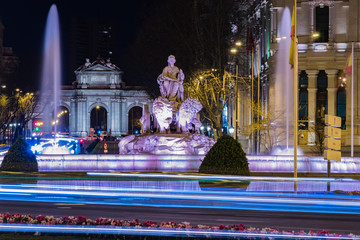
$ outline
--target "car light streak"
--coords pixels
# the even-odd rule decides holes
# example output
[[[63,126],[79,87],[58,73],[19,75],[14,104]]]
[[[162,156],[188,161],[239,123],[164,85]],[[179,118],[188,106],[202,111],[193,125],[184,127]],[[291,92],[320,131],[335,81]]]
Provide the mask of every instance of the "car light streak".
[[[208,237],[212,238],[215,237],[226,238],[231,237],[262,238],[298,239],[359,239],[358,236],[325,236],[317,235],[313,236],[304,234],[275,233],[251,232],[223,231],[205,230],[196,230],[168,229],[164,228],[156,229],[152,228],[130,227],[112,227],[108,226],[104,227],[100,226],[62,226],[36,225],[14,224],[0,224],[0,231],[5,232],[32,232],[55,233],[67,233],[90,234],[111,234],[134,235],[164,236],[203,237]]]
[[[87,175],[92,176],[96,176],[119,177],[135,177],[158,178],[163,178],[186,179],[213,179],[236,180],[252,180],[275,181],[323,181],[327,182],[336,181],[358,181],[358,180],[347,178],[335,179],[337,178],[312,178],[308,177],[304,178],[282,177],[258,177],[236,176],[220,176],[206,175],[208,176],[202,175],[190,175],[176,174],[178,175],[170,174],[149,174],[127,173],[111,173],[91,172],[87,172]]]
[[[219,201],[242,202],[240,201],[263,202],[283,203],[288,204],[290,203],[295,204],[323,204],[331,206],[345,206],[360,207],[360,202],[349,201],[343,202],[345,201],[314,199],[299,199],[301,200],[290,198],[261,198],[257,197],[255,198],[235,196],[206,196],[197,194],[191,195],[182,195],[166,194],[140,193],[142,194],[134,193],[128,193],[98,192],[76,191],[68,192],[70,191],[40,190],[35,191],[28,189],[0,189],[0,192],[7,193],[24,193],[47,194],[52,194],[72,196],[81,196],[104,197],[131,197],[150,198],[163,199],[186,200],[200,200],[207,201],[212,200]]]
[[[164,207],[209,208],[260,210],[306,212],[333,213],[360,214],[360,201],[345,201],[326,199],[304,199],[273,197],[229,196],[220,195],[212,196],[193,194],[168,194],[162,193],[158,194],[150,193],[124,193],[102,192],[72,191],[38,190],[35,192],[31,189],[0,189],[4,193],[9,193],[10,196],[0,195],[0,199],[7,200],[28,201],[51,202],[60,202],[88,204],[117,205],[147,206]],[[32,197],[13,196],[13,193],[32,193]],[[183,201],[181,204],[174,204],[172,200]],[[127,202],[120,199],[132,199]]]
[[[310,198],[325,199],[339,199],[360,200],[360,195],[352,195],[330,194],[310,194],[309,192],[303,193],[295,192],[297,193],[287,192],[283,193],[279,192],[252,192],[238,191],[240,192],[231,191],[231,189],[222,189],[214,191],[213,190],[199,191],[180,190],[154,189],[129,188],[123,187],[108,187],[86,186],[79,186],[57,185],[48,185],[24,184],[16,185],[4,184],[0,186],[1,189],[13,188],[15,187],[33,189],[33,192],[37,192],[39,188],[40,189],[54,189],[59,190],[59,189],[71,191],[80,190],[89,192],[90,191],[96,191],[127,192],[146,192],[156,193],[160,192],[162,193],[185,194],[212,195],[228,195],[243,196],[247,196],[282,197]],[[6,194],[1,192],[0,192],[0,194]]]

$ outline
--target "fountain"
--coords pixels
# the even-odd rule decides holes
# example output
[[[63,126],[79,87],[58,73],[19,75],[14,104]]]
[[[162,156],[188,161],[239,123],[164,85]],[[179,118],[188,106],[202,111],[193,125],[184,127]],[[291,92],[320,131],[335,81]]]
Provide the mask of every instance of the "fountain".
[[[162,74],[159,75],[157,81],[160,86],[161,96],[154,100],[151,115],[148,109],[148,106],[144,106],[143,115],[141,119],[143,134],[138,136],[132,135],[122,138],[119,144],[119,148],[120,154],[149,154],[162,155],[166,154],[171,155],[203,155],[207,153],[214,144],[214,140],[199,133],[199,129],[201,125],[198,112],[203,108],[197,99],[190,98],[184,99],[183,91],[184,91],[182,84],[184,80],[185,76],[181,69],[175,66],[175,57],[171,54],[168,59],[168,65],[163,70]],[[155,126],[157,132],[153,134],[149,126]]]
[[[44,125],[46,133],[51,133],[52,119],[53,116],[49,113],[52,112],[56,116],[56,111],[58,104],[59,106],[60,98],[61,72],[60,39],[59,24],[59,20],[57,8],[55,4],[53,4],[50,9],[48,15],[45,33],[43,53],[42,80],[42,84],[41,93],[42,93],[41,104],[44,107]],[[48,105],[52,105],[54,107],[49,112],[45,112],[47,110],[51,107]],[[56,123],[55,126],[55,134],[56,132]]]
[[[41,100],[40,104],[43,109],[44,135],[51,135],[52,131],[52,124],[57,115],[57,108],[60,103],[61,70],[60,36],[59,19],[57,8],[55,4],[53,4],[50,9],[47,19],[44,42],[43,54],[42,77]],[[56,136],[57,130],[55,121],[54,128],[54,141],[50,141],[54,143],[46,149],[46,152],[53,153],[59,152],[64,153],[63,149],[58,149],[59,147],[56,140]],[[66,154],[70,154],[67,150]]]
[[[279,142],[280,147],[275,150],[276,154],[285,155],[280,152],[284,151],[289,154],[293,154],[294,151],[292,147],[290,149],[289,147],[293,142],[293,133],[290,137],[290,130],[292,122],[293,122],[292,117],[294,113],[293,108],[293,71],[290,67],[288,62],[290,50],[290,44],[291,40],[290,35],[291,31],[291,27],[289,23],[291,22],[291,16],[290,11],[287,6],[283,11],[280,28],[278,34],[281,40],[279,40],[278,47],[277,55],[274,88],[274,93],[273,95],[274,99],[273,103],[272,108],[275,113],[275,116],[279,116],[274,122],[279,130],[276,134],[286,134],[286,137]]]

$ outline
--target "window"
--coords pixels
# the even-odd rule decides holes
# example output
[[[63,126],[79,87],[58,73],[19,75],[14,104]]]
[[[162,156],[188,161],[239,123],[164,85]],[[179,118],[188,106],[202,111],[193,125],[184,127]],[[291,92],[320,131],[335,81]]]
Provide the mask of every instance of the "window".
[[[320,34],[320,36],[314,40],[316,41],[314,42],[328,42],[329,38],[329,7],[327,6],[320,6],[316,7],[316,32]]]
[[[308,79],[307,75],[305,71],[301,71],[301,72],[299,76],[299,122],[302,130],[303,129],[307,129],[308,123],[307,125],[308,111],[308,93],[307,89],[308,85]]]
[[[328,83],[327,75],[324,70],[320,70],[317,79],[317,85],[318,91],[317,89],[316,108],[316,118],[317,122],[321,120],[324,121],[325,115],[326,113],[327,115],[327,87]]]
[[[341,127],[342,129],[346,129],[346,92],[345,87],[339,87],[337,93],[337,116],[341,117],[342,123],[341,122]]]

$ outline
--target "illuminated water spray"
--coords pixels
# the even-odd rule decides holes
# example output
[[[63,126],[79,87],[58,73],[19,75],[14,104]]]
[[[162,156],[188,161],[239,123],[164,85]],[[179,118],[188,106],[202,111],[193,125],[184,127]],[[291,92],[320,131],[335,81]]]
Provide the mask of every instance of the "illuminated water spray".
[[[291,142],[290,135],[290,116],[293,116],[294,113],[293,108],[293,72],[290,67],[289,60],[290,46],[291,40],[290,35],[291,31],[291,27],[289,23],[291,23],[291,16],[289,8],[286,7],[283,12],[280,28],[278,34],[279,39],[276,65],[275,80],[274,108],[276,115],[281,116],[285,116],[275,120],[280,127],[285,129],[286,137],[286,149],[289,149],[289,142]]]
[[[59,24],[59,20],[57,8],[55,4],[53,4],[50,9],[47,19],[44,42],[43,55],[42,78],[42,106],[46,106],[43,114],[44,118],[44,122],[47,126],[45,128],[45,132],[51,133],[51,126],[53,119],[51,118],[56,118],[57,114],[56,112],[60,102],[61,71],[60,37]],[[54,127],[54,132],[57,133],[56,124],[55,122]],[[52,109],[47,107],[52,106]]]

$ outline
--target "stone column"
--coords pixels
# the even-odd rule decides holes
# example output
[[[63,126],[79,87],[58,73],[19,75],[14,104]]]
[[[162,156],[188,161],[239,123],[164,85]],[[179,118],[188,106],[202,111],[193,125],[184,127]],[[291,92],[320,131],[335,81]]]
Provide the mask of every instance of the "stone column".
[[[117,97],[112,100],[113,110],[112,114],[111,112],[112,118],[111,116],[112,120],[111,126],[112,136],[118,136],[120,133],[120,126],[121,122],[120,117],[120,106],[119,101],[121,100]]]
[[[120,117],[121,129],[120,128],[121,134],[127,134],[128,130],[127,128],[128,122],[128,116],[126,104],[126,98],[121,98],[120,100],[121,110],[120,108],[121,113]]]
[[[83,137],[87,135],[86,129],[87,119],[87,115],[88,115],[85,108],[86,98],[82,96],[79,96],[77,99],[77,107],[78,112],[77,115],[77,132],[79,136]]]
[[[315,7],[314,4],[316,3],[310,3],[310,13],[309,15],[310,19],[309,23],[310,21],[309,31],[310,29],[309,33],[310,32],[309,42],[311,45],[314,41],[313,42],[313,37],[312,37],[314,33],[314,22],[315,10],[314,12]]]
[[[116,125],[115,116],[116,112],[115,107],[115,101],[116,101],[115,97],[111,97],[110,102],[110,124],[108,128],[111,129],[111,132],[112,136],[115,129],[115,123]]]
[[[327,101],[328,107],[328,114],[333,115],[335,116],[337,113],[336,109],[337,103],[337,86],[338,80],[337,76],[338,70],[326,70],[326,71],[328,78],[328,89],[327,87],[328,95],[328,103]]]
[[[317,80],[318,70],[307,70],[306,72],[308,76],[308,145],[314,145],[315,143],[315,128],[316,108],[316,102],[317,84]]]
[[[90,133],[90,113],[88,109],[89,105],[88,99],[86,98],[85,97],[83,104],[83,106],[84,110],[83,108],[84,120],[84,124],[85,126],[82,134],[85,136],[88,136]]]
[[[76,98],[71,98],[70,102],[69,117],[69,131],[70,135],[76,135],[76,117],[77,113],[76,108]]]
[[[334,30],[333,32],[334,24],[333,24],[335,16],[334,15],[334,4],[332,1],[329,5],[329,34],[328,32],[329,36],[327,37],[329,37],[328,41],[332,47],[333,44],[334,36]]]
[[[353,75],[354,79],[351,79],[352,75],[348,76],[346,82],[346,145],[351,146],[351,85],[354,84],[353,89],[353,111],[354,117],[353,115],[354,123],[354,134],[353,138],[355,147],[360,145],[360,133],[359,129],[360,123],[360,115],[359,117],[360,109],[360,94],[358,94],[360,91],[360,86],[358,82],[360,77],[359,75],[360,73],[358,70],[359,63],[357,58],[357,54],[355,45],[353,68]]]

